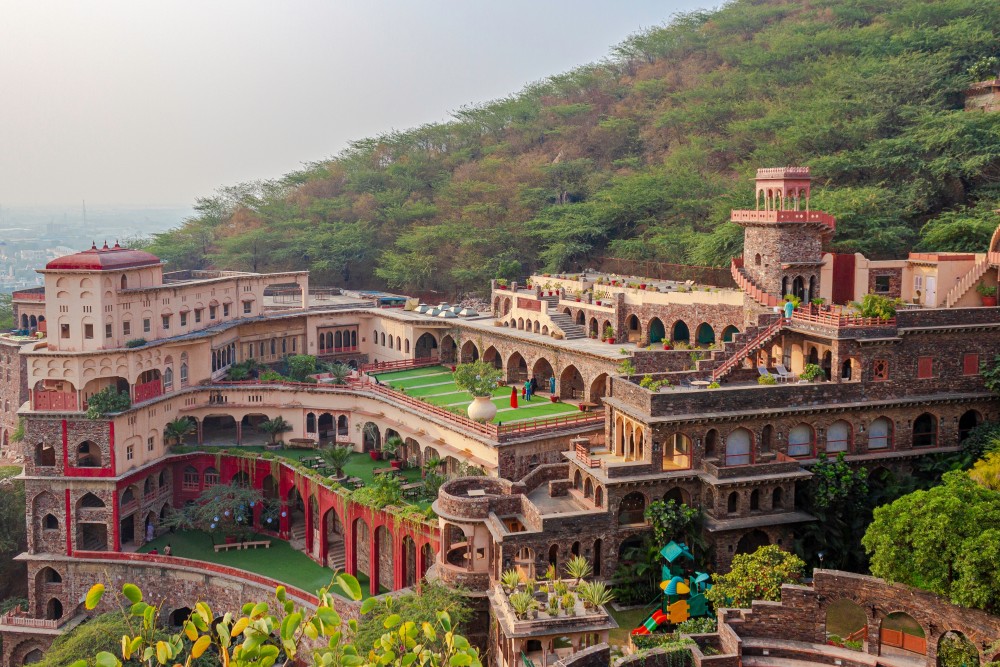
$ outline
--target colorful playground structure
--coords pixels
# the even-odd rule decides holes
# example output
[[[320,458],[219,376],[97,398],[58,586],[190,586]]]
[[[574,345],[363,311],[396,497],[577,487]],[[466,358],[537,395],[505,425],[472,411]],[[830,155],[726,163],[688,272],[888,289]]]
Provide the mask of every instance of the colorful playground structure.
[[[672,541],[659,552],[666,562],[662,567],[662,580],[660,586],[663,593],[659,608],[655,609],[640,626],[631,631],[631,635],[649,635],[663,625],[676,625],[692,618],[710,615],[709,606],[704,594],[711,587],[710,575],[693,570],[694,558],[686,545]]]

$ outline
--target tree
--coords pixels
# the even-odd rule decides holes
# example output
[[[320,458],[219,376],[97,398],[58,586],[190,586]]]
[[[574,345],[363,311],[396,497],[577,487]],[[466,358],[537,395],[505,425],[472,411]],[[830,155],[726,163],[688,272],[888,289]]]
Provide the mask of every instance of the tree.
[[[485,397],[492,396],[493,391],[499,386],[499,381],[502,376],[502,371],[491,364],[480,359],[471,363],[457,364],[453,379],[456,386],[460,389],[466,391],[477,397]]]
[[[651,522],[655,541],[659,544],[665,545],[672,541],[687,542],[694,524],[700,513],[698,509],[690,507],[683,503],[677,503],[673,500],[666,501],[654,501],[645,509],[645,518]]]
[[[927,490],[915,491],[875,510],[873,521],[861,540],[870,557],[872,573],[889,581],[915,586],[942,595],[956,604],[982,609],[995,613],[1000,610],[1000,493],[979,485],[965,472],[953,471],[944,475],[942,484]]]
[[[267,602],[246,601],[238,612],[226,612],[221,623],[215,623],[213,611],[205,602],[192,603],[193,611],[180,632],[161,639],[162,631],[156,622],[160,615],[160,606],[145,601],[142,590],[129,582],[123,586],[120,613],[127,628],[115,649],[100,651],[91,659],[83,658],[70,663],[70,667],[121,667],[124,661],[134,661],[148,666],[170,664],[196,664],[197,659],[217,653],[222,664],[234,667],[269,667],[274,664],[345,665],[368,667],[423,665],[430,667],[481,667],[478,651],[461,635],[447,610],[437,610],[429,620],[420,624],[399,613],[390,613],[382,619],[381,628],[390,632],[380,634],[369,646],[356,641],[360,629],[357,621],[343,622],[335,607],[331,588],[334,584],[342,594],[355,601],[362,598],[360,585],[355,577],[345,574],[336,574],[331,585],[318,591],[319,604],[313,612],[299,606],[287,597],[285,588],[280,586],[274,591],[279,607],[274,613]],[[85,607],[89,610],[96,608],[104,597],[105,585],[98,583],[85,596]],[[361,616],[369,615],[380,604],[376,598],[369,598],[362,603]],[[388,597],[383,604],[391,610],[396,605]],[[309,648],[302,645],[310,639]]]
[[[388,597],[378,600],[369,613],[360,619],[357,632],[353,639],[356,646],[365,650],[375,646],[386,632],[385,621],[395,614],[409,621],[413,621],[418,627],[426,623],[435,624],[438,613],[443,611],[448,613],[454,626],[459,627],[472,619],[472,612],[467,603],[468,599],[454,589],[446,587],[436,582],[424,582],[419,593],[409,593],[396,598]],[[443,637],[440,636],[433,641],[426,643],[427,648],[434,652],[441,651],[445,648],[442,644]]]
[[[131,408],[131,400],[128,392],[118,392],[116,388],[111,385],[92,395],[87,399],[88,410],[87,408],[86,417],[92,420],[101,419],[110,414],[118,413]]]
[[[253,517],[256,506],[263,503],[264,499],[260,490],[236,483],[226,485],[218,484],[205,489],[194,503],[178,510],[173,510],[168,516],[164,524],[168,528],[184,530],[200,530],[213,536],[217,535],[239,541],[245,541],[253,535]]]
[[[288,377],[297,382],[305,382],[309,376],[315,374],[317,371],[316,357],[309,355],[292,355],[287,358]]]
[[[817,520],[804,528],[796,542],[796,553],[813,567],[823,565],[834,568],[864,573],[867,569],[867,560],[860,542],[864,530],[871,521],[871,509],[867,472],[864,468],[854,468],[847,463],[843,452],[832,461],[823,453],[811,468],[813,475],[803,490],[803,506],[809,508]]]
[[[327,364],[324,366],[324,370],[331,375],[331,384],[338,385],[343,385],[347,384],[347,379],[350,375],[352,371],[348,365],[338,362],[331,364]]]
[[[286,421],[283,417],[279,416],[273,419],[260,423],[257,428],[270,435],[270,444],[274,445],[279,434],[292,430],[292,425]]]
[[[748,608],[753,600],[780,601],[781,595],[781,586],[786,583],[795,584],[801,582],[806,564],[797,556],[783,550],[775,544],[760,548],[752,554],[738,554],[734,556],[731,569],[728,573],[713,576],[713,586],[705,596],[717,607],[733,607]]]
[[[0,331],[5,331],[14,329],[15,325],[12,303],[12,295],[8,293],[0,294]]]
[[[346,446],[335,446],[330,448],[321,450],[320,453],[327,465],[335,470],[335,473],[338,478],[344,476],[344,468],[350,459],[353,453],[353,448]]]
[[[21,468],[16,466],[2,466],[0,470],[0,599],[12,594],[25,594],[24,583],[26,579],[25,565],[13,560],[26,546],[26,531],[25,518],[26,506],[24,481],[13,478],[21,472]]]
[[[184,438],[195,430],[195,426],[191,419],[185,418],[177,418],[167,423],[164,427],[163,435],[166,439],[171,440],[177,445],[183,445]]]

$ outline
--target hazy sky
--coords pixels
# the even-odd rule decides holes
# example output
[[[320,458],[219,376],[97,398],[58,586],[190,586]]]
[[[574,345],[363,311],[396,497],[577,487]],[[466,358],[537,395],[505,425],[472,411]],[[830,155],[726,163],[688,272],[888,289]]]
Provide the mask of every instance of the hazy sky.
[[[276,177],[305,163],[334,155],[351,140],[446,118],[461,105],[494,99],[519,90],[524,84],[606,56],[610,47],[638,29],[662,24],[675,12],[719,4],[708,0],[266,0],[120,0],[0,0],[0,205],[110,205],[187,205],[221,186],[254,179]]]

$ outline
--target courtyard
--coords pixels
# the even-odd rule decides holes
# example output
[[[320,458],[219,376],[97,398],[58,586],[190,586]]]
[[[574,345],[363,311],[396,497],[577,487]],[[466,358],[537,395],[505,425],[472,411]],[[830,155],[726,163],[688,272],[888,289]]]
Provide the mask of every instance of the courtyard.
[[[413,369],[375,374],[378,382],[428,403],[464,415],[467,407],[473,399],[472,395],[458,388],[455,384],[451,370],[444,366],[430,366]],[[497,424],[519,422],[534,419],[578,413],[580,409],[577,403],[550,400],[549,385],[539,379],[539,391],[530,402],[521,397],[521,385],[515,385],[518,393],[518,408],[511,407],[511,386],[501,386],[494,390],[492,401],[498,410],[493,422]]]

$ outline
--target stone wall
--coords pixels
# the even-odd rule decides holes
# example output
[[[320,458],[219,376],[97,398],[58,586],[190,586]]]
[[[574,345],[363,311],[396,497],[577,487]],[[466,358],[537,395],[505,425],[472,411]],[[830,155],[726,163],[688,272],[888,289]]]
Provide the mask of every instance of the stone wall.
[[[873,293],[893,298],[900,298],[902,295],[902,267],[894,268],[870,269],[867,289],[867,293]],[[888,277],[889,289],[880,291],[876,290],[876,277]]]
[[[19,419],[16,412],[29,397],[27,377],[26,359],[18,354],[21,343],[0,337],[0,461],[6,460],[15,461],[20,459],[20,448],[12,440],[13,434],[17,430]]]

